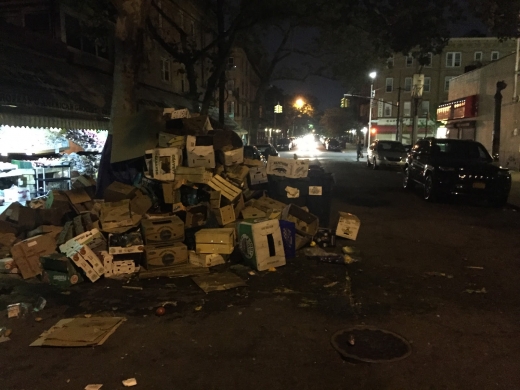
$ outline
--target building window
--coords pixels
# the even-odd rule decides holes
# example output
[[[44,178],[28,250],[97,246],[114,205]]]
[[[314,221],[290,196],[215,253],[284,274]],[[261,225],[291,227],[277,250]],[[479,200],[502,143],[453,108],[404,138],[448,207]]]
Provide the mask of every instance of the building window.
[[[422,117],[428,117],[429,115],[429,101],[422,101],[421,104],[421,109],[420,113]]]
[[[391,102],[384,102],[384,116],[387,117],[391,117],[392,115],[392,106]]]
[[[413,65],[413,58],[411,54],[408,54],[408,55],[405,60],[405,63],[406,67],[412,67]]]
[[[169,59],[162,57],[161,60],[161,80],[164,82],[170,82],[171,76],[171,64]]]
[[[386,78],[386,86],[385,91],[388,92],[393,92],[393,78]]]
[[[407,92],[411,92],[412,88],[412,78],[410,77],[406,77],[405,80],[404,87],[404,91]]]
[[[479,51],[474,53],[474,61],[478,61],[478,62],[482,61],[483,55],[482,51]]]
[[[499,58],[499,52],[497,51],[492,51],[491,54],[491,60],[494,61],[498,60]]]
[[[431,90],[431,77],[426,77],[424,78],[423,93],[432,91]]]
[[[410,117],[411,115],[411,102],[409,101],[405,101],[403,107],[403,116],[406,117]]]
[[[392,67],[393,69],[394,63],[394,57],[392,56],[387,59],[387,68],[391,69]]]
[[[446,67],[460,67],[461,65],[461,52],[448,52],[446,56]]]
[[[431,52],[426,55],[426,61],[424,66],[427,67],[432,67],[433,56]]]
[[[444,91],[449,91],[449,87],[450,81],[453,77],[454,76],[447,76],[446,78],[445,76],[444,87]]]

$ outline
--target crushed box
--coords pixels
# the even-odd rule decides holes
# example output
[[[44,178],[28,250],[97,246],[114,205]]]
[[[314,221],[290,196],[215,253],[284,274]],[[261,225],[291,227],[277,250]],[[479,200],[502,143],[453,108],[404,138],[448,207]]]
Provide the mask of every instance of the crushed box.
[[[283,240],[279,222],[278,220],[261,220],[244,221],[240,222],[238,226],[239,248],[246,263],[259,271],[263,271],[270,268],[282,266],[286,264]]]
[[[289,221],[295,223],[295,227],[297,232],[303,235],[313,236],[317,233],[319,226],[319,220],[316,216],[293,204],[291,204],[284,209],[282,213],[281,219]]]
[[[15,244],[11,249],[12,256],[21,274],[24,279],[34,277],[41,274],[40,257],[41,256],[50,254],[56,251],[56,239],[50,234],[39,235]]]

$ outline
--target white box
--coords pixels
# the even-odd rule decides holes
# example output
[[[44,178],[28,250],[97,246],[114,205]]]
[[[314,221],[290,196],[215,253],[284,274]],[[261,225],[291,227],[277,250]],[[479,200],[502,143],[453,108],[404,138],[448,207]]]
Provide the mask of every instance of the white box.
[[[339,212],[340,217],[339,220],[336,231],[336,236],[342,237],[353,240],[356,240],[359,231],[360,225],[360,221],[358,217],[352,214],[343,212]]]
[[[153,178],[160,180],[173,181],[175,178],[176,168],[182,164],[182,153],[181,149],[175,148],[158,148],[153,150],[152,155]]]
[[[224,164],[225,166],[229,166],[238,164],[242,164],[244,160],[244,149],[242,146],[241,148],[228,151],[224,151]]]
[[[309,160],[298,160],[285,158],[274,156],[270,156],[267,163],[267,174],[286,177],[291,178],[304,178],[308,176],[309,164]]]
[[[196,146],[196,136],[186,136],[187,166],[192,168],[195,167],[202,167],[211,169],[215,168],[215,152],[212,146]]]
[[[168,108],[164,108],[163,113],[163,115],[169,115],[171,119],[190,118],[191,116],[189,111],[187,108],[183,109]]]
[[[260,166],[258,167],[250,167],[249,171],[250,181],[250,185],[255,185],[265,183],[269,182],[268,181],[267,172],[265,166]]]
[[[160,132],[158,136],[158,146],[164,148],[175,147],[180,149],[184,149],[186,145],[186,140],[185,136],[176,135],[168,133]]]
[[[195,266],[204,267],[210,267],[222,264],[225,264],[225,260],[223,256],[219,254],[204,254],[202,253],[198,254],[194,251],[189,251],[189,263]]]

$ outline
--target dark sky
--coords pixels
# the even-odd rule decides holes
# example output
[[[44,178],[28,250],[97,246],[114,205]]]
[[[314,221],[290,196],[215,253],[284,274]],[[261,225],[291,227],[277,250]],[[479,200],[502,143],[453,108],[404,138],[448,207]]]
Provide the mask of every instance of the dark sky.
[[[323,78],[313,77],[304,82],[290,81],[278,81],[273,84],[281,88],[288,94],[308,94],[316,96],[320,103],[319,110],[323,110],[334,107],[339,107],[340,100],[347,91],[341,86],[339,82]],[[476,18],[467,17],[467,20],[461,21],[452,27],[452,37],[459,37],[474,29],[485,32],[485,28]],[[302,31],[292,39],[295,46],[304,46],[313,36],[307,31]],[[290,61],[291,65],[296,66],[301,59],[292,57]],[[369,84],[370,80],[367,74],[367,89]],[[272,41],[275,42],[274,37]]]

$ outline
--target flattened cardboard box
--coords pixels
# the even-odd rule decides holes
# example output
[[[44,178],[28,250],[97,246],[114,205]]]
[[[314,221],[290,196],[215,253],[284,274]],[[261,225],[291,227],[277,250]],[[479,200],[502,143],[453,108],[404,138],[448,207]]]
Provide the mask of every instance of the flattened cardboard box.
[[[243,257],[247,264],[253,267],[259,271],[263,271],[271,268],[285,265],[286,263],[282,234],[280,228],[279,220],[256,220],[254,221],[244,221],[240,223],[238,227],[239,247]]]
[[[183,221],[177,216],[171,216],[171,217],[152,219],[146,219],[142,220],[141,224],[143,236],[147,245],[152,244],[160,244],[165,242],[180,241],[184,240],[184,232],[185,226]]]
[[[295,227],[297,232],[303,235],[313,236],[317,233],[319,226],[319,219],[314,215],[293,204],[289,205],[283,210],[281,218],[282,219],[295,223]]]
[[[219,254],[201,254],[203,253],[198,254],[194,251],[189,251],[189,263],[195,266],[202,267],[212,267],[218,265],[225,264],[225,260],[223,256]]]
[[[309,160],[297,160],[279,157],[277,156],[270,156],[267,162],[267,174],[286,177],[291,178],[304,178],[308,176],[309,164]]]
[[[171,243],[173,244],[153,245],[145,245],[146,263],[145,268],[149,269],[153,268],[166,267],[179,264],[186,263],[188,259],[188,250],[186,245],[182,243]]]
[[[41,274],[40,256],[53,253],[56,249],[56,240],[51,235],[45,234],[46,235],[37,236],[20,242],[14,245],[11,250],[12,256],[23,278],[27,279]]]
[[[105,189],[104,193],[104,197],[105,201],[110,202],[117,202],[126,199],[132,199],[135,195],[137,191],[136,187],[119,182],[116,181],[112,183]]]
[[[196,246],[196,253],[202,253],[231,254],[235,248],[236,236],[236,231],[232,228],[221,228],[219,229],[202,229],[195,234]]]
[[[342,237],[353,240],[356,240],[359,231],[360,225],[360,221],[358,217],[352,214],[343,212],[339,212],[340,218],[339,216],[339,221],[336,230],[336,236]]]

